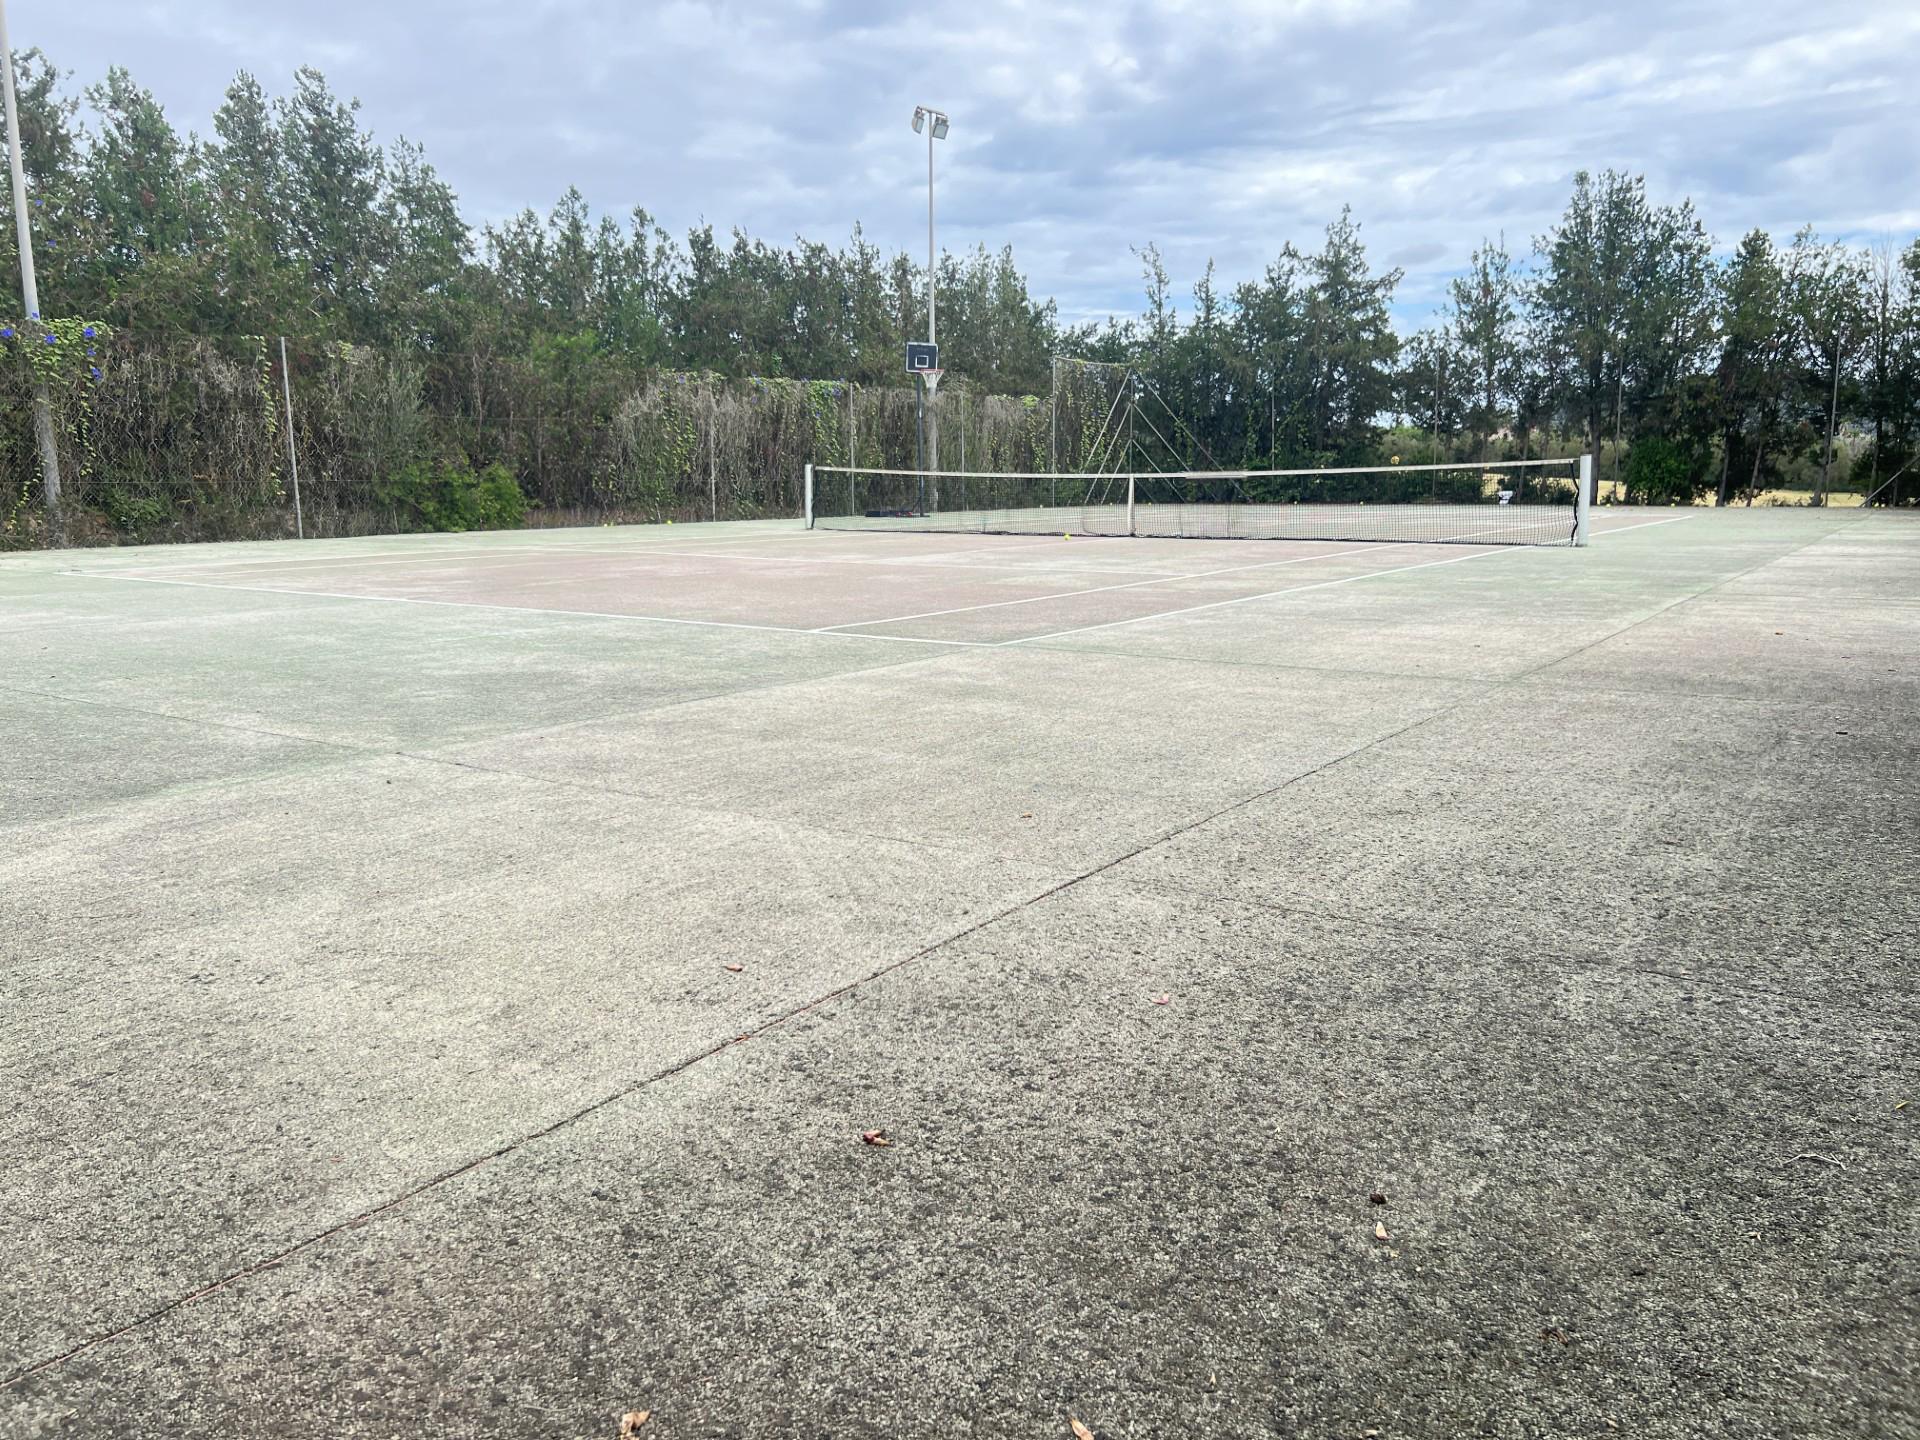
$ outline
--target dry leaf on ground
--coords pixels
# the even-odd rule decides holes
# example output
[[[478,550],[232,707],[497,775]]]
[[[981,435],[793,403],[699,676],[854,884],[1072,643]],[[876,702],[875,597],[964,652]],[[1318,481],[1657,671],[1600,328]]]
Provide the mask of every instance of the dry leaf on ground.
[[[734,963],[723,964],[723,969],[729,972],[736,973],[742,973],[745,965]]]
[[[1374,1234],[1376,1239],[1382,1241],[1386,1241],[1392,1238],[1387,1228],[1383,1222],[1376,1222],[1374,1229]]]
[[[861,1138],[864,1143],[871,1146],[884,1147],[889,1146],[893,1143],[883,1130],[873,1130],[862,1133]]]
[[[619,1434],[623,1437],[631,1436],[647,1423],[651,1414],[650,1409],[626,1412],[621,1418]]]
[[[1079,1440],[1095,1440],[1094,1432],[1077,1418],[1069,1415],[1069,1420],[1073,1435]]]

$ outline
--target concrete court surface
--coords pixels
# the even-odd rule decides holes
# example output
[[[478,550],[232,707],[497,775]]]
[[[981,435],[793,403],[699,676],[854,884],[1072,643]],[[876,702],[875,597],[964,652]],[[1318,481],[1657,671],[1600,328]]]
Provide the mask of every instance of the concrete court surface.
[[[616,1436],[628,1411],[655,1437],[1069,1436],[1072,1416],[1102,1437],[1920,1436],[1920,1091],[1914,1018],[1920,1013],[1919,518],[1885,513],[1601,511],[1586,551],[805,533],[790,521],[0,556],[0,1080],[0,1435]]]

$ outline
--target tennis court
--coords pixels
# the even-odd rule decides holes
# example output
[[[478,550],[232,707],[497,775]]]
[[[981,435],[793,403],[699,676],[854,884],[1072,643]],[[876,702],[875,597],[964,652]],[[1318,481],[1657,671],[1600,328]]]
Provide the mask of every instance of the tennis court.
[[[0,556],[0,881],[6,1143],[0,1215],[14,1257],[0,1314],[0,1432],[608,1436],[643,1409],[652,1436],[1069,1435],[1070,1414],[1103,1437],[1920,1433],[1916,1047],[1920,526],[1905,514],[1598,509],[1586,548],[805,530],[795,521],[174,547]]]

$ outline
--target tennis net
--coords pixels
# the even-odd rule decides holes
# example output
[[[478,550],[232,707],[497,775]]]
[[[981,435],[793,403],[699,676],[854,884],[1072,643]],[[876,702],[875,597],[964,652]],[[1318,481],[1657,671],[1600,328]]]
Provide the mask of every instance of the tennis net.
[[[1294,470],[1190,471],[1171,473],[1006,473],[809,466],[806,488],[808,525],[820,529],[1481,544],[1580,545],[1586,542],[1588,457],[1506,462]]]

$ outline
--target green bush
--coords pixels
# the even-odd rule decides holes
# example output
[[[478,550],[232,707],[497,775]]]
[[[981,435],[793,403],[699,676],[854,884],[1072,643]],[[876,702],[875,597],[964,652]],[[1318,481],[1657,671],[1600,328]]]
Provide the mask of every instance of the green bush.
[[[1701,476],[1701,467],[1696,457],[1663,436],[1651,436],[1635,441],[1627,456],[1625,482],[1629,503],[1654,504],[1690,503]]]
[[[415,528],[439,531],[516,528],[524,523],[528,503],[513,474],[497,463],[476,474],[467,464],[414,462],[379,484],[380,501],[399,512]]]
[[[152,495],[143,495],[118,487],[110,487],[101,498],[101,507],[116,530],[126,537],[138,538],[163,528],[169,517],[169,506],[166,500]]]
[[[474,489],[475,510],[478,517],[476,528],[491,529],[518,528],[524,524],[528,506],[526,498],[513,474],[502,464],[496,463],[489,466],[476,477]]]

